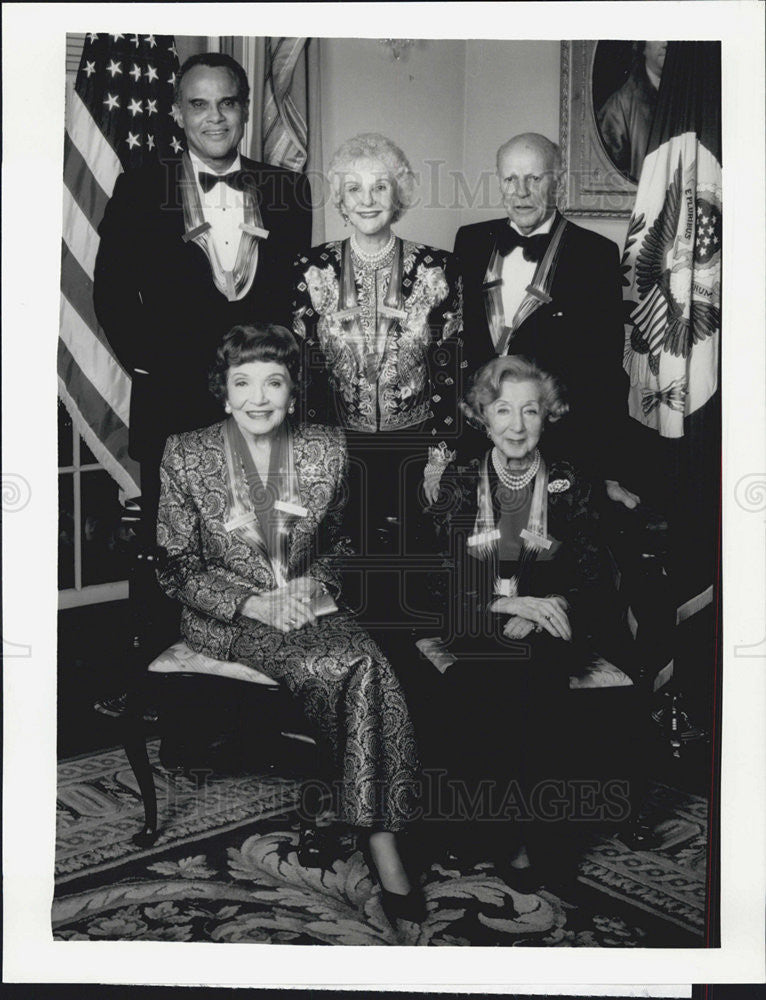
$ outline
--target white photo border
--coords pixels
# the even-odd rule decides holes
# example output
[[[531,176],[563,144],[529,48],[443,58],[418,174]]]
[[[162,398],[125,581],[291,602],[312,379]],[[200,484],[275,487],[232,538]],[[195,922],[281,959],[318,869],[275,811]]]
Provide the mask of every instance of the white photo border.
[[[3,6],[3,292],[3,384],[4,830],[4,977],[7,982],[73,982],[228,985],[506,992],[511,984],[756,982],[764,979],[766,797],[764,793],[764,722],[766,698],[763,553],[766,530],[766,462],[764,394],[764,89],[762,7],[757,2],[692,2],[685,3],[263,4],[15,4]],[[65,33],[123,28],[140,22],[159,34],[276,34],[299,23],[310,36],[379,37],[396,25],[404,35],[426,38],[494,37],[532,40],[633,37],[638,23],[648,36],[723,40],[724,202],[723,387],[724,607],[721,949],[556,949],[555,960],[545,949],[463,948],[417,949],[337,948],[137,942],[53,942],[51,931],[56,763],[56,529],[57,523],[56,382],[61,222]],[[28,502],[6,515],[6,481],[12,475],[28,486]]]

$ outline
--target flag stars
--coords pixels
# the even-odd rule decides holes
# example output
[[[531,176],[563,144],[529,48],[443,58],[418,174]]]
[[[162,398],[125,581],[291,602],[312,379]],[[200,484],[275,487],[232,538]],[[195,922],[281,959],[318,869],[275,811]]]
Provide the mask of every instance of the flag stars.
[[[116,62],[113,58],[106,67],[106,71],[110,73],[113,79],[117,74],[123,75],[122,74],[121,62]]]
[[[151,82],[158,79],[158,73],[155,67],[147,64],[147,70],[145,74],[149,82]]]
[[[134,34],[131,38],[131,42],[133,43],[136,48],[138,48],[140,44],[140,40],[138,35]]]
[[[157,44],[153,34],[149,34],[151,35],[145,36],[145,42],[152,48],[156,47]]]
[[[127,137],[125,141],[129,145],[129,149],[140,147],[141,143],[140,140],[139,135],[133,133],[129,131]]]
[[[147,133],[146,140],[146,145],[149,150],[153,150],[155,147],[155,141],[153,135]]]
[[[112,35],[112,37],[115,43],[126,36],[122,35],[124,34],[114,34],[116,35]]]
[[[98,33],[88,33],[87,38],[90,43],[95,43],[98,39]]]
[[[169,45],[168,51],[172,54],[173,57],[177,57],[177,51],[174,43],[172,43],[170,47]]]
[[[172,86],[175,86],[176,79],[176,75],[175,72],[173,72],[167,82]]]
[[[86,59],[86,63],[84,71],[89,79],[96,71],[95,62],[87,61]]]
[[[115,95],[108,93],[106,98],[103,102],[104,106],[105,104],[110,112],[116,108],[120,108],[119,98]]]
[[[141,70],[140,66],[136,63],[134,63],[129,73],[134,79],[136,83],[140,80],[141,74]]]
[[[153,99],[151,100],[147,99],[146,104],[146,111],[148,116],[158,113],[157,106],[157,99]]]
[[[182,145],[175,136],[171,141],[171,146],[174,152],[177,153],[183,149]]]
[[[142,105],[140,101],[134,98],[133,98],[128,106],[128,109],[134,118],[137,114],[142,114],[143,112]]]

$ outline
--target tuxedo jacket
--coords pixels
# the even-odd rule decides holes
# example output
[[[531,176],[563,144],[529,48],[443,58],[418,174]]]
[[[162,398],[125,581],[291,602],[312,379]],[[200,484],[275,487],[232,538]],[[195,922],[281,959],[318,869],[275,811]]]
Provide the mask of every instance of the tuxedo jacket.
[[[196,650],[226,660],[237,629],[237,613],[245,598],[277,587],[269,561],[224,526],[229,512],[223,421],[202,429],[169,436],[160,468],[161,490],[157,529],[157,543],[164,551],[158,579],[167,595],[182,602],[181,630],[185,640]],[[340,593],[337,559],[350,551],[341,530],[347,466],[346,442],[342,430],[315,424],[297,424],[293,433],[294,460],[301,504],[307,511],[307,517],[297,519],[290,528],[288,556],[288,578],[309,575],[322,582],[335,597]]]
[[[572,460],[598,478],[620,479],[624,460],[622,451],[627,419],[627,378],[622,366],[624,336],[620,262],[617,246],[602,236],[570,223],[565,230],[551,290],[551,303],[541,305],[520,326],[510,340],[508,353],[524,355],[559,378],[566,390],[571,412],[547,435],[550,452]],[[482,287],[498,231],[508,224],[507,217],[462,227],[457,234],[455,248],[464,280],[464,356],[469,376],[495,355],[488,324]]]
[[[168,161],[124,172],[118,178],[99,229],[100,244],[95,267],[94,301],[97,317],[117,357],[132,379],[130,419],[130,454],[139,460],[152,459],[158,463],[167,434],[193,429],[221,418],[220,406],[207,391],[207,374],[224,333],[236,324],[263,320],[290,326],[290,266],[297,252],[311,241],[311,201],[308,180],[304,175],[241,158],[244,182],[256,195],[268,239],[260,240],[257,271],[250,291],[240,301],[230,302],[215,287],[207,255],[192,241],[186,242],[180,182],[183,175],[181,160]]]

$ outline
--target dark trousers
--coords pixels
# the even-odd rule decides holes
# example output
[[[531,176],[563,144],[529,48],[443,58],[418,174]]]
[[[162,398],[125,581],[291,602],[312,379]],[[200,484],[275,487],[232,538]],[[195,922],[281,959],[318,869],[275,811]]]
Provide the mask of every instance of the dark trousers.
[[[432,778],[430,817],[440,822],[441,836],[460,851],[484,859],[510,857],[519,846],[526,845],[531,855],[543,852],[560,831],[566,817],[560,803],[561,782],[565,779],[566,749],[562,744],[564,709],[572,661],[577,654],[570,643],[534,633],[522,642],[499,645],[490,636],[454,642],[450,651],[459,658],[440,678],[432,693],[431,705],[440,722],[436,745],[425,748],[424,756],[433,764],[438,762],[445,775],[438,790]]]

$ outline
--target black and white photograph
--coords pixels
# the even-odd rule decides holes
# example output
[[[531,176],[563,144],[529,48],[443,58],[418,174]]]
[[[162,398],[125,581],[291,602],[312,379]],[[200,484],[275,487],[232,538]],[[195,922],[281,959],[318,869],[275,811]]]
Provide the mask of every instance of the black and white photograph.
[[[745,831],[725,826],[723,801],[760,813],[741,762],[763,753],[763,648],[754,552],[763,551],[763,457],[746,452],[763,434],[758,419],[737,443],[729,416],[742,396],[726,354],[729,337],[745,352],[755,334],[732,322],[723,279],[735,272],[723,166],[732,158],[724,101],[732,37],[653,17],[624,25],[677,37],[640,41],[571,30],[559,37],[500,37],[480,18],[456,37],[362,37],[363,5],[321,5],[330,28],[304,37],[269,34],[260,25],[297,26],[308,5],[223,5],[218,35],[212,13],[150,4],[88,10],[89,33],[77,4],[57,37],[58,98],[47,121],[59,152],[47,226],[61,235],[42,276],[58,320],[24,364],[45,368],[45,477],[45,574],[39,585],[41,628],[54,639],[38,675],[50,724],[39,747],[51,792],[45,801],[19,775],[22,716],[5,725],[15,748],[7,790],[51,823],[43,934],[75,978],[82,942],[171,944],[181,972],[135,982],[202,982],[195,945],[259,944],[269,970],[213,975],[210,983],[296,984],[295,954],[318,956],[315,984],[385,984],[518,982],[502,955],[525,955],[545,983],[589,954],[595,983],[618,957],[687,956],[690,971],[739,949],[751,979],[764,953],[751,898],[734,913],[724,861]],[[35,479],[13,449],[3,466],[4,536],[24,532],[34,561]],[[23,620],[4,630],[5,681],[40,661]],[[33,447],[37,388],[21,410],[4,410],[4,433]],[[411,31],[405,12],[434,17],[436,5],[372,5],[376,27]],[[419,972],[393,981],[369,946],[395,947]],[[735,679],[754,699],[723,726]],[[750,372],[749,406],[762,406],[763,373]],[[750,889],[762,888],[763,851],[754,847]],[[763,264],[762,226],[753,226],[756,279]],[[742,588],[752,611],[725,620]],[[749,538],[734,568],[727,539]],[[493,964],[477,974],[470,962],[490,948]],[[34,324],[34,305],[24,298],[20,323]],[[644,980],[671,983],[666,964]],[[15,853],[11,899],[23,876]],[[328,963],[358,962],[347,975]]]

